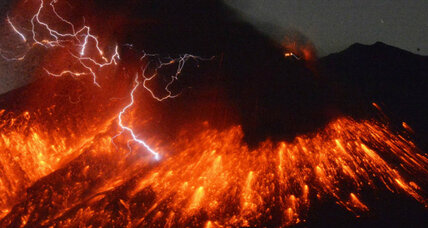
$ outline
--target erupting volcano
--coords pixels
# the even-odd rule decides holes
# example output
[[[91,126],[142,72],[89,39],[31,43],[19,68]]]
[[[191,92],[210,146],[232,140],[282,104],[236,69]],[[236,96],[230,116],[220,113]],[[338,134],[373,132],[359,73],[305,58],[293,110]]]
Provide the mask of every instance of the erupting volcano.
[[[373,103],[352,115],[339,103],[330,83],[318,70],[312,45],[291,47],[291,39],[281,45],[272,41],[238,19],[219,1],[208,0],[187,12],[193,1],[92,1],[31,0],[14,2],[3,23],[0,54],[8,64],[29,64],[29,59],[36,63],[31,69],[32,83],[0,96],[0,227],[87,227],[197,227],[282,226],[322,224],[320,216],[337,213],[353,222],[372,218],[373,211],[382,209],[384,201],[394,200],[422,213],[427,213],[428,157],[414,141],[414,132],[408,124],[397,126],[389,123],[381,105]],[[361,107],[359,103],[347,108]]]

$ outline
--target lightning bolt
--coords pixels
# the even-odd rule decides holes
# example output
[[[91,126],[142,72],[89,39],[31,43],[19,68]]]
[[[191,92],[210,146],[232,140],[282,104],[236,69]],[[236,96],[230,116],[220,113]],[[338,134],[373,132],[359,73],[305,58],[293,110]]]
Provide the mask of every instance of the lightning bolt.
[[[54,0],[49,3],[51,10],[57,19],[70,26],[71,32],[66,33],[62,33],[52,28],[48,23],[41,20],[40,15],[46,9],[44,0],[40,0],[40,4],[37,11],[30,20],[31,23],[32,45],[29,45],[29,49],[33,48],[38,45],[47,48],[66,48],[63,44],[70,43],[75,44],[78,50],[78,54],[74,54],[71,50],[69,52],[72,57],[78,61],[78,63],[88,72],[75,72],[67,70],[57,73],[52,72],[47,69],[44,69],[47,74],[51,76],[57,77],[65,75],[70,75],[76,77],[83,75],[92,75],[94,85],[101,87],[97,80],[96,70],[88,64],[92,64],[100,69],[101,68],[112,65],[117,65],[117,62],[120,58],[117,45],[114,52],[110,58],[104,57],[104,51],[100,48],[100,43],[97,37],[91,33],[91,28],[85,24],[77,31],[74,24],[67,20],[58,13],[55,7],[56,0]],[[104,62],[100,62],[91,57],[87,56],[87,52],[88,46],[92,40],[96,44],[93,46],[98,52],[99,57]],[[7,21],[11,28],[24,42],[28,41],[25,35],[17,29],[17,27],[8,16]],[[39,33],[36,27],[44,28],[42,32],[48,33],[49,38],[41,40],[37,37]],[[13,58],[8,58],[3,55],[1,56],[8,61],[19,61],[24,59],[29,51],[27,49],[27,53],[22,56]]]
[[[11,21],[9,17],[9,15],[7,15],[7,21],[10,26],[15,33],[19,35],[17,36],[20,36],[23,41],[23,42],[27,42],[27,40],[25,36],[19,31]]]
[[[85,71],[76,71],[65,69],[58,73],[52,72],[44,67],[44,71],[50,76],[55,77],[62,77],[69,74],[73,77],[78,77],[88,75],[92,76],[94,85],[101,87],[97,79],[96,68],[100,69],[109,66],[117,65],[121,58],[119,52],[119,45],[115,46],[114,52],[108,59],[104,55],[104,51],[100,48],[100,43],[97,37],[91,33],[91,28],[85,24],[77,31],[74,24],[67,20],[59,14],[55,7],[56,0],[52,0],[49,4],[51,10],[48,12],[52,12],[58,20],[68,25],[71,31],[67,33],[63,33],[54,29],[40,18],[41,13],[47,11],[44,0],[40,0],[40,4],[36,12],[31,19],[31,35],[32,44],[28,46],[30,49],[36,46],[41,46],[47,48],[67,48],[64,44],[69,43],[74,44],[75,50],[66,49],[69,53],[80,65]],[[158,54],[148,54],[143,51],[143,56],[139,59],[142,61],[150,57],[156,57],[156,59],[147,63],[142,69],[143,82],[140,82],[139,74],[137,72],[134,82],[134,86],[129,94],[131,101],[117,114],[118,124],[122,130],[116,135],[111,138],[114,145],[114,139],[126,132],[132,137],[128,142],[128,148],[130,142],[135,142],[144,148],[153,155],[156,160],[160,160],[160,154],[153,149],[143,140],[139,138],[132,128],[122,120],[127,111],[132,108],[135,102],[135,93],[141,84],[151,95],[155,99],[159,102],[179,96],[179,94],[173,94],[169,87],[178,80],[185,64],[190,59],[197,61],[195,62],[210,60],[215,57],[204,58],[193,55],[187,54],[174,58],[169,57],[164,59],[168,60],[163,62]],[[152,80],[159,75],[158,71],[165,66],[169,66],[177,64],[176,72],[171,77],[165,88],[167,95],[162,97],[155,95],[154,91],[147,86],[147,82]],[[27,38],[12,21],[8,15],[7,21],[12,30],[21,38],[23,42],[28,42]],[[88,46],[93,43],[91,47],[96,49],[98,53],[97,58],[102,59],[102,62],[97,61],[94,57],[89,56],[87,52]],[[25,58],[29,50],[28,49],[26,54],[22,56],[13,58],[7,58],[0,52],[0,56],[9,61],[19,61]],[[146,71],[153,61],[155,64],[155,70],[153,74],[149,76],[146,75]],[[47,33],[49,38],[40,40],[39,38],[41,32]],[[125,44],[124,47],[133,48],[133,44]],[[36,28],[44,28],[39,32]]]
[[[119,134],[113,137],[112,136],[112,141],[117,137],[124,133],[125,131],[129,133],[132,137],[132,141],[134,141],[139,144],[145,148],[153,155],[156,160],[160,160],[160,156],[159,153],[155,151],[144,141],[138,138],[131,127],[125,125],[122,118],[126,111],[134,105],[135,101],[134,94],[137,89],[140,85],[138,74],[137,74],[134,81],[135,85],[131,91],[130,95],[131,99],[131,102],[122,109],[118,116],[118,123],[122,130]]]
[[[215,57],[208,58],[204,58],[197,56],[189,54],[185,54],[176,58],[170,58],[172,57],[165,58],[168,60],[163,62],[160,57],[156,54],[150,54],[144,53],[140,60],[142,60],[148,57],[157,57],[156,61],[157,65],[155,67],[155,71],[152,75],[148,76],[146,75],[147,69],[150,65],[151,61],[143,68],[143,78],[144,76],[143,86],[151,95],[155,99],[158,101],[163,101],[167,99],[174,98],[181,94],[174,94],[169,88],[173,83],[179,79],[179,76],[182,72],[183,68],[188,60],[191,59],[195,60],[196,62],[201,61],[208,61],[213,59]],[[173,64],[177,64],[177,68],[174,74],[170,76],[170,79],[165,88],[167,95],[162,97],[155,95],[154,91],[147,86],[147,83],[152,80],[159,75],[158,71],[162,68],[166,66],[175,65]]]

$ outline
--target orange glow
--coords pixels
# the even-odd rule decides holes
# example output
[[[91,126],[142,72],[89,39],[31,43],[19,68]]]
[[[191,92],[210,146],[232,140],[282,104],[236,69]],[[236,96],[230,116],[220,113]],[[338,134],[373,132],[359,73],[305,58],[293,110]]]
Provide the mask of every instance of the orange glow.
[[[316,61],[317,59],[317,53],[315,48],[313,44],[306,39],[302,39],[299,34],[295,34],[290,37],[285,37],[282,43],[284,50],[284,57],[287,58],[291,57],[295,59],[304,61],[305,66],[309,68],[313,73],[317,74],[318,72]]]
[[[127,164],[127,147],[119,145],[119,152],[110,142],[109,137],[94,137],[84,140],[77,137],[73,147],[64,142],[68,140],[66,136],[59,136],[54,146],[50,146],[50,136],[43,134],[41,129],[30,127],[30,133],[25,134],[18,129],[2,132],[1,137],[2,156],[16,156],[14,164],[18,164],[24,172],[18,172],[13,169],[11,164],[2,164],[7,170],[7,175],[2,177],[0,183],[8,183],[8,187],[1,185],[3,215],[8,213],[18,193],[38,179],[57,170],[62,162],[83,153],[82,144],[86,148],[93,148],[104,157],[110,157],[117,163],[110,168],[99,170],[91,165],[80,166],[78,171],[85,177],[102,175],[120,166],[125,168],[112,179],[105,179],[94,193],[94,197],[81,208],[83,214],[74,213],[60,224],[73,225],[94,217],[98,217],[111,212],[101,211],[97,206],[104,198],[103,194],[125,188],[129,198],[122,198],[119,203],[127,210],[137,210],[132,200],[148,190],[153,191],[154,200],[147,203],[145,211],[138,217],[127,220],[131,224],[148,224],[154,222],[161,224],[181,225],[186,224],[195,216],[206,214],[196,223],[207,227],[220,226],[235,226],[260,225],[257,221],[264,221],[278,215],[276,210],[283,211],[281,218],[282,223],[288,225],[305,221],[306,211],[310,209],[311,201],[328,196],[336,199],[338,204],[359,215],[368,211],[370,206],[360,200],[357,195],[361,188],[381,189],[397,192],[404,192],[423,204],[427,204],[426,198],[421,193],[416,180],[406,180],[395,167],[387,163],[378,152],[398,158],[409,169],[427,175],[427,157],[419,153],[413,144],[388,130],[382,125],[369,121],[357,122],[349,118],[340,118],[315,135],[298,137],[292,142],[282,142],[277,144],[267,141],[254,150],[250,150],[242,141],[243,134],[240,127],[236,126],[224,131],[213,130],[206,124],[200,124],[205,127],[197,132],[184,129],[175,143],[163,143],[163,151],[177,151],[172,154],[162,154],[164,160],[154,167],[145,162]],[[51,215],[46,221],[70,210],[70,206],[63,205],[60,210]],[[62,193],[61,200],[72,196],[67,193]],[[142,170],[133,174],[129,175],[129,170]],[[107,135],[101,128],[96,134]],[[83,191],[86,180],[84,178],[81,187]],[[136,185],[126,184],[131,179]],[[278,205],[277,209],[270,208],[272,204]],[[115,123],[107,120],[106,125]],[[383,185],[373,184],[380,181]],[[18,122],[11,119],[7,122]],[[347,188],[342,188],[346,182]],[[28,115],[24,113],[22,118]]]
[[[351,201],[354,207],[358,208],[363,211],[368,211],[368,207],[360,201],[354,193],[350,193]]]
[[[308,62],[312,62],[316,60],[316,58],[317,58],[315,49],[313,45],[309,43],[298,42],[294,40],[286,39],[283,43],[283,47],[287,50],[283,53],[285,57],[294,57],[297,59],[302,59]]]
[[[404,122],[402,122],[402,125],[404,129],[405,129],[410,133],[415,134],[414,130],[406,123]]]

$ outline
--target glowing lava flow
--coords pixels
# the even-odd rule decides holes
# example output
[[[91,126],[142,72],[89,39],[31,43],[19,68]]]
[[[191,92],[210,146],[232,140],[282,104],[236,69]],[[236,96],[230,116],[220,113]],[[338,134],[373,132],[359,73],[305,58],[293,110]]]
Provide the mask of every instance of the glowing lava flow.
[[[258,148],[251,149],[242,141],[243,133],[238,125],[222,131],[211,129],[208,123],[196,124],[194,129],[184,129],[175,142],[171,142],[163,148],[177,153],[164,155],[163,162],[153,166],[146,159],[135,157],[130,162],[126,149],[113,153],[116,149],[110,145],[110,137],[101,135],[92,141],[85,153],[62,169],[43,179],[26,194],[25,200],[15,206],[0,222],[0,226],[72,226],[165,227],[198,227],[207,226],[222,227],[255,226],[259,227],[295,225],[307,221],[307,213],[320,201],[331,200],[357,216],[365,215],[375,202],[371,200],[391,192],[398,196],[406,194],[427,206],[427,199],[422,189],[427,172],[428,158],[405,138],[392,132],[381,124],[371,121],[356,121],[350,118],[339,118],[314,135],[301,135],[291,142],[273,143],[265,140]],[[394,160],[400,165],[394,165],[388,160]],[[368,190],[374,194],[370,197],[366,194]]]

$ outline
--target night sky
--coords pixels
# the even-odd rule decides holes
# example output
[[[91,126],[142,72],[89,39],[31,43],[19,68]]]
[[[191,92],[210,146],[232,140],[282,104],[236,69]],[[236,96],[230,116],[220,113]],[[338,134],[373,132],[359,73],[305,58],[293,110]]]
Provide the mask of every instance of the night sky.
[[[243,15],[245,19],[250,21],[263,31],[278,39],[288,30],[296,30],[302,33],[314,43],[320,55],[324,55],[342,50],[354,43],[371,44],[379,41],[422,55],[428,55],[428,1],[424,0],[329,0],[322,1],[315,0],[224,0],[229,4],[238,9]]]

